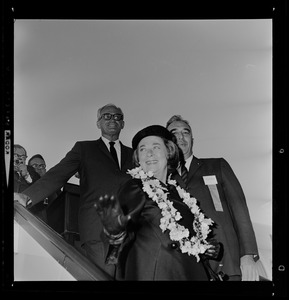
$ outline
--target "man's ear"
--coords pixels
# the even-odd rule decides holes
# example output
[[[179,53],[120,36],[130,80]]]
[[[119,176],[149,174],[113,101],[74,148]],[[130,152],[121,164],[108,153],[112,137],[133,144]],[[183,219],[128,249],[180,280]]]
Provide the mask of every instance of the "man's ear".
[[[96,124],[97,128],[100,129],[99,121],[97,121]]]
[[[123,129],[125,124],[125,121],[122,121],[121,129]]]

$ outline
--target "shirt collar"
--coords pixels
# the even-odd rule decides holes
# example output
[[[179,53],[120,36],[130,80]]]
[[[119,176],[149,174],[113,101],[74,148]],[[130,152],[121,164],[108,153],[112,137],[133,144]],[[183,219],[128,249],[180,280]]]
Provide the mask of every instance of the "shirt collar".
[[[101,138],[109,150],[110,147],[109,142],[111,141],[105,138],[106,137],[101,136]],[[114,145],[116,149],[120,149],[120,143],[119,139],[114,141],[115,143],[115,145]]]
[[[189,169],[193,158],[193,154],[188,158],[186,160],[185,165],[188,171]]]
[[[188,171],[189,171],[190,165],[192,161],[193,157],[193,155],[192,155],[186,160],[185,161],[185,166]],[[178,170],[179,174],[181,174],[181,167],[179,167]]]

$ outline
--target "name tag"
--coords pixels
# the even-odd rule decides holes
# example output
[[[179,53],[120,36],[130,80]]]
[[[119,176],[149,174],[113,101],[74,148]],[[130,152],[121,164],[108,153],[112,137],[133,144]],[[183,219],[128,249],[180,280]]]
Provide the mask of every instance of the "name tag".
[[[210,175],[212,176],[203,176],[203,178],[205,185],[215,185],[217,184],[217,180],[215,175]]]
[[[220,199],[217,187],[217,180],[215,175],[210,175],[212,176],[203,176],[203,178],[205,185],[207,185],[211,195],[216,212],[217,211],[218,211],[222,212],[223,210],[222,204]]]

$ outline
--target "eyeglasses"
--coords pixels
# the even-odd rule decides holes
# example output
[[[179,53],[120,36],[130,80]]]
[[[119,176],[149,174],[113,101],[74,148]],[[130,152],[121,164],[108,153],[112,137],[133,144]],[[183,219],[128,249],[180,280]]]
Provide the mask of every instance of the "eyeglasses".
[[[47,167],[46,166],[45,164],[32,164],[32,167],[35,168],[43,169]]]
[[[26,159],[28,157],[25,155],[20,155],[16,153],[14,154],[14,158]]]
[[[101,119],[102,118],[105,120],[111,120],[112,117],[114,119],[112,120],[119,121],[123,120],[123,116],[122,114],[118,114],[104,113],[105,114],[101,115]]]

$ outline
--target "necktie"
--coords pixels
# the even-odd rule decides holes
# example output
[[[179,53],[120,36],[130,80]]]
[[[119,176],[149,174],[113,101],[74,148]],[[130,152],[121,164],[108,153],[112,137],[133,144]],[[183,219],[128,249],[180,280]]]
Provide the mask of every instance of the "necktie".
[[[188,173],[188,171],[184,164],[182,164],[181,169],[181,174],[182,180],[185,182],[183,183],[187,183]]]
[[[117,155],[116,151],[114,147],[115,142],[109,142],[110,146],[110,152],[118,167],[119,167],[119,164]]]

